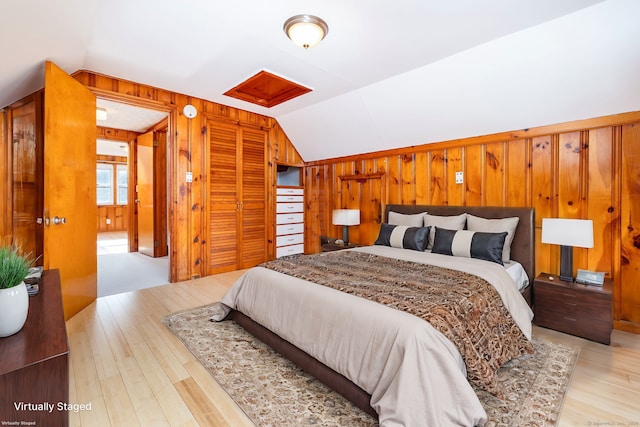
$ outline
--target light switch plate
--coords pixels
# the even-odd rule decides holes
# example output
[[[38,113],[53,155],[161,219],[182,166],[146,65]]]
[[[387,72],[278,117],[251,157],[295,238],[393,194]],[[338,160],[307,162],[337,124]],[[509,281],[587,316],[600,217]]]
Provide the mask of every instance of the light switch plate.
[[[187,183],[191,183],[193,180],[193,176],[192,172],[186,172],[186,181]]]
[[[463,171],[457,171],[455,174],[455,180],[456,184],[462,184],[463,182]]]

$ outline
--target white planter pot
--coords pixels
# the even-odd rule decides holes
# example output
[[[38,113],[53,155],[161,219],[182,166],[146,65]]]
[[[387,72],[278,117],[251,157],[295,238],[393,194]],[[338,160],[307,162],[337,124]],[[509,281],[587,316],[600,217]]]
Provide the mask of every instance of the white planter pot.
[[[20,285],[6,289],[0,289],[0,337],[6,337],[14,334],[21,330],[27,318],[29,302],[29,298],[25,283],[23,281]]]

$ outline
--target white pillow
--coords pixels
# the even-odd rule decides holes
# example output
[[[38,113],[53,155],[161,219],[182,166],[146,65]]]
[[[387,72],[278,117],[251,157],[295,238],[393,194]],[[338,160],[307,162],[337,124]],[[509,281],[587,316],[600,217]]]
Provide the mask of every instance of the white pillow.
[[[427,249],[431,249],[433,246],[435,235],[435,230],[436,226],[442,228],[450,230],[463,230],[465,226],[467,214],[465,213],[455,216],[437,216],[424,213],[424,227],[428,226],[431,227],[429,237],[429,241]]]
[[[415,214],[403,214],[391,211],[389,213],[388,224],[393,225],[399,225],[415,227],[423,227],[423,218],[426,212]]]
[[[489,219],[467,214],[467,229],[473,231],[489,232],[493,233],[500,232],[507,232],[504,244],[502,255],[503,262],[507,262],[510,260],[511,246],[519,220],[519,217],[512,217],[500,219]]]

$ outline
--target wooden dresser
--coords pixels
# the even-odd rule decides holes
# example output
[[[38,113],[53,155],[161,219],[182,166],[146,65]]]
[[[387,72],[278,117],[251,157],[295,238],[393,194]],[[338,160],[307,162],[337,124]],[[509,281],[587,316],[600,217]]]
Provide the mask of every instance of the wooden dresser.
[[[278,186],[276,189],[276,257],[304,253],[304,189],[301,187],[290,187]]]
[[[58,270],[49,270],[44,272],[39,293],[29,298],[29,309],[26,322],[22,330],[11,336],[0,339],[0,422],[17,422],[21,425],[52,426],[68,426],[69,416],[67,410],[58,410],[69,403],[69,348],[62,304],[60,276]],[[32,406],[35,410],[15,408],[21,401]],[[43,404],[47,404],[49,409],[44,409]]]
[[[534,281],[534,301],[535,313],[534,322],[538,325],[609,345],[612,328],[612,280],[606,279],[602,287],[584,285],[560,280],[558,276],[542,273]]]

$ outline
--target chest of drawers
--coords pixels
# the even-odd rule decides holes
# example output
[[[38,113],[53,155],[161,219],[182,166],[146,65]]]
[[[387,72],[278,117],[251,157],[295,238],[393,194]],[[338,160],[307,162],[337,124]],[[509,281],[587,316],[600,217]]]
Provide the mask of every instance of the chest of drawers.
[[[612,326],[612,281],[607,279],[602,287],[589,286],[560,280],[558,276],[542,273],[534,281],[534,299],[535,315],[534,322],[538,325],[609,345]]]
[[[276,187],[276,257],[279,257],[301,253],[304,253],[304,189],[297,187]]]

